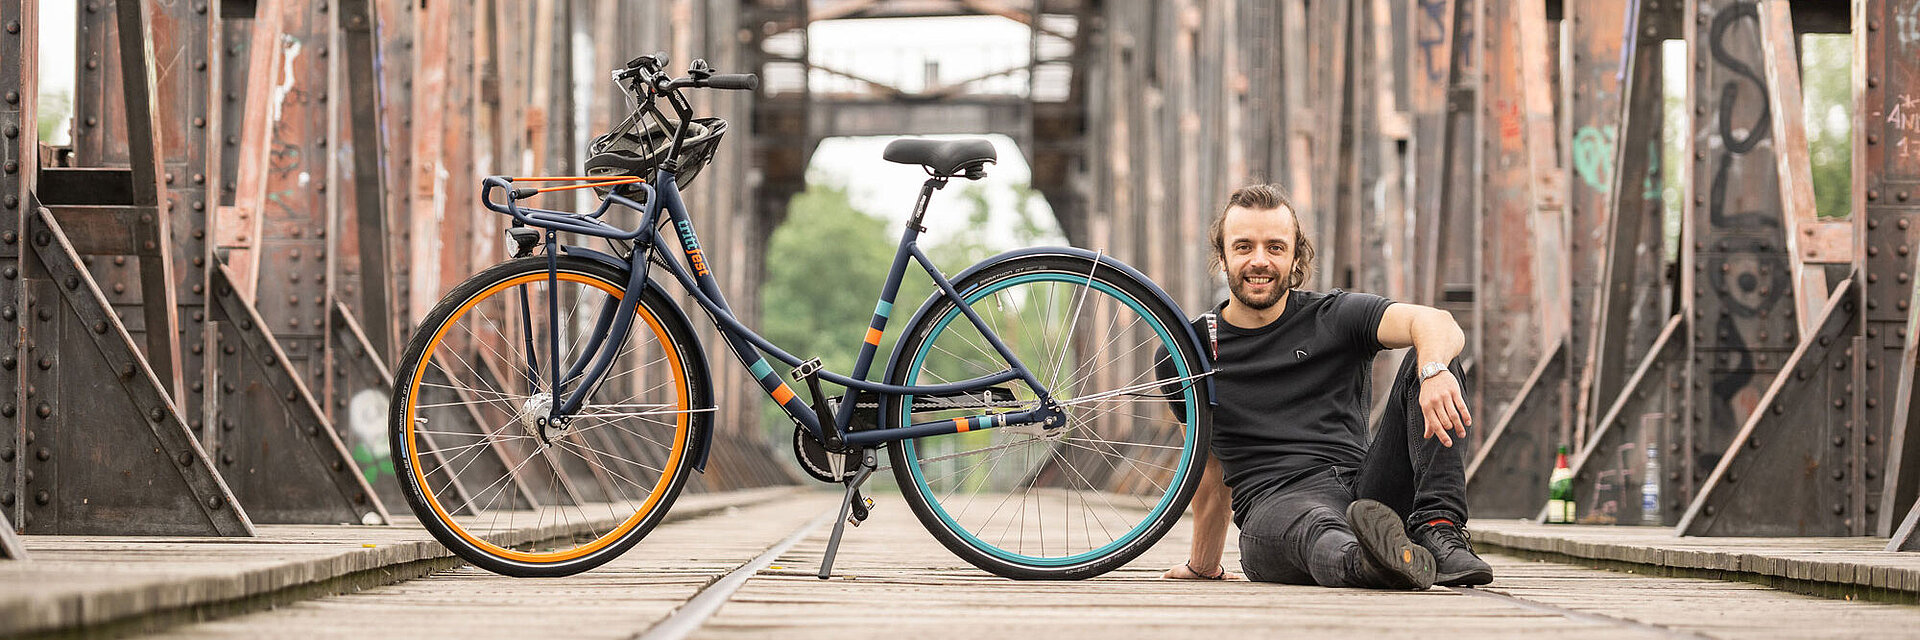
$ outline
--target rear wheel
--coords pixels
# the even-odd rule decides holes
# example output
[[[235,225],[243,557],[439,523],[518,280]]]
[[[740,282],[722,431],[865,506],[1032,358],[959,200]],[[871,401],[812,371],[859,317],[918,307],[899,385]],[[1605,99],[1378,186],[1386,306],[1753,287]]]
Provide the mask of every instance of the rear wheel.
[[[890,444],[893,473],[914,513],[947,548],[982,570],[1017,579],[1080,579],[1099,575],[1124,565],[1157,542],[1185,511],[1207,454],[1211,415],[1196,377],[1203,374],[1200,357],[1176,310],[1162,303],[1151,287],[1108,265],[1073,256],[1027,256],[996,263],[954,284],[968,305],[1048,388],[1069,419],[1063,427],[1013,426],[914,439]],[[1009,366],[951,300],[935,297],[909,330],[889,383],[923,385],[957,381],[1002,371]],[[994,407],[914,411],[909,396],[890,409],[895,426],[990,412],[1013,412],[1038,406],[1035,390],[1015,380]]]
[[[407,347],[397,368],[390,432],[398,479],[416,516],[434,536],[463,559],[500,574],[531,577],[570,575],[605,563],[638,542],[661,520],[689,476],[692,449],[709,425],[700,409],[711,402],[688,367],[701,357],[691,333],[667,299],[651,289],[642,296],[621,352],[570,422],[547,424],[548,409],[571,393],[584,375],[553,385],[552,346],[557,339],[561,376],[588,347],[601,314],[625,296],[626,273],[607,265],[578,257],[560,257],[557,282],[550,282],[545,256],[503,262],[461,283],[429,313]]]

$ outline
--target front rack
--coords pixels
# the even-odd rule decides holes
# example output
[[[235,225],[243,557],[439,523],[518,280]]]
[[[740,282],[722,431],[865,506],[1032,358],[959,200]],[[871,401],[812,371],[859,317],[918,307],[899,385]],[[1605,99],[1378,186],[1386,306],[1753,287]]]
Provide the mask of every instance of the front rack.
[[[629,176],[586,177],[580,176],[538,176],[534,177],[490,176],[483,180],[482,201],[488,209],[511,216],[518,223],[539,228],[576,233],[613,240],[632,241],[648,231],[643,225],[629,232],[599,220],[615,203],[645,215],[646,207],[629,198],[613,192],[604,195],[599,206],[591,213],[568,212],[520,206],[519,201],[544,193],[599,187],[625,186],[639,191],[647,202],[654,202],[654,189],[644,178]],[[572,181],[580,184],[544,187],[514,187],[515,182],[561,182]],[[507,190],[508,196],[504,202],[495,202],[493,192],[497,189]]]

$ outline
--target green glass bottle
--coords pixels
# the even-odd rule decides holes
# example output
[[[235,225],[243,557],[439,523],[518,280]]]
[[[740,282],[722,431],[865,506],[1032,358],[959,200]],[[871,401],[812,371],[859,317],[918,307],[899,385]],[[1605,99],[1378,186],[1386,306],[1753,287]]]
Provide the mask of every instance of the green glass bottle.
[[[1550,477],[1549,497],[1546,518],[1546,523],[1557,524],[1569,524],[1575,522],[1575,503],[1572,495],[1571,484],[1572,474],[1567,462],[1567,448],[1561,445],[1557,450],[1556,463]]]

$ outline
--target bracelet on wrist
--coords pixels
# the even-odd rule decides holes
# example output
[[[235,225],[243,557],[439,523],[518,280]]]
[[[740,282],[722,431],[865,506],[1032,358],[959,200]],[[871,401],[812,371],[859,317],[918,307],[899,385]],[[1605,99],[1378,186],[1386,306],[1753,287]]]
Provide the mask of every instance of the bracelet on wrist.
[[[1192,573],[1198,577],[1209,580],[1219,580],[1223,579],[1226,573],[1224,566],[1217,566],[1217,572],[1212,575],[1208,575],[1197,570],[1192,566],[1190,560],[1182,564]]]

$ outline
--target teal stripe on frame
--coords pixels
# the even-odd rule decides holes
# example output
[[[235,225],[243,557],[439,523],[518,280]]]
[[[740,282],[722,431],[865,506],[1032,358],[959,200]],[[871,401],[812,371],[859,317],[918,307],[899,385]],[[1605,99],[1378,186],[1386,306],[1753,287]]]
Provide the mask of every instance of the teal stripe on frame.
[[[767,377],[773,373],[772,369],[763,358],[757,360],[749,367],[751,375],[757,379]]]
[[[875,314],[883,318],[890,317],[890,312],[892,308],[892,303],[882,300],[876,306]]]

